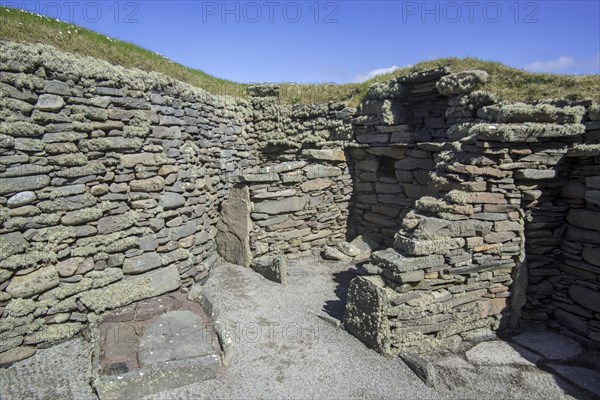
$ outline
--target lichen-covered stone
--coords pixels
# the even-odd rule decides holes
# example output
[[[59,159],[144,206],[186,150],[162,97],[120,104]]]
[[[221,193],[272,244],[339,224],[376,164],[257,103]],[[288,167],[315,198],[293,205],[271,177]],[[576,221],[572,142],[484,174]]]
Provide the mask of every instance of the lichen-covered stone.
[[[132,302],[151,297],[154,297],[178,289],[181,284],[179,273],[176,266],[170,266],[126,280],[122,280],[102,288],[94,289],[81,294],[80,301],[91,310],[97,313],[131,304]]]
[[[163,264],[161,258],[156,252],[148,252],[136,257],[130,258],[125,260],[123,266],[123,272],[126,274],[139,274],[159,267]]]
[[[27,191],[31,191],[43,188],[47,186],[50,182],[50,177],[46,175],[33,175],[29,176],[25,176],[10,178],[1,178],[2,183],[0,186],[0,195],[4,195],[6,194]]]
[[[42,111],[58,111],[64,107],[65,103],[62,97],[56,95],[50,94],[43,94],[39,97],[35,107]]]
[[[483,84],[489,80],[489,75],[487,72],[479,70],[467,70],[469,71],[464,71],[442,77],[436,84],[438,91],[443,95],[448,96],[460,94],[467,94],[479,88]]]
[[[6,290],[12,297],[30,297],[50,289],[59,285],[59,276],[54,266],[46,266],[26,275],[22,275],[13,277]]]

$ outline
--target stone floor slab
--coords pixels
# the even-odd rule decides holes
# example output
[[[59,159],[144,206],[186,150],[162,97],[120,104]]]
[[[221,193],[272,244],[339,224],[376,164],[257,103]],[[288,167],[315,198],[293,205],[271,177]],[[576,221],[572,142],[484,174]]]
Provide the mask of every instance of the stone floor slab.
[[[507,343],[502,341],[482,342],[466,352],[466,357],[469,362],[478,366],[492,366],[515,365],[534,366],[541,358],[541,357],[529,351]]]
[[[214,343],[214,335],[205,328],[203,320],[196,314],[187,310],[171,311],[160,316],[147,327],[141,340],[138,355],[140,366],[148,367],[160,362],[181,360],[215,354]]]
[[[600,398],[600,372],[588,368],[555,364],[546,364],[550,369],[561,377],[575,385],[588,391],[598,398]]]
[[[553,360],[562,360],[572,358],[578,356],[582,351],[581,346],[575,341],[569,338],[552,332],[544,331],[529,331],[514,337],[513,340],[520,345],[539,354],[548,359]]]

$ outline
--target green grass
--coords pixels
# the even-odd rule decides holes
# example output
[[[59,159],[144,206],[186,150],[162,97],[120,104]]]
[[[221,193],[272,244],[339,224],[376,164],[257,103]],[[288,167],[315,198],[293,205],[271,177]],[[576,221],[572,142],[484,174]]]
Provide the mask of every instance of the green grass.
[[[484,88],[503,99],[513,101],[529,101],[544,98],[570,98],[577,99],[590,98],[600,102],[600,75],[589,75],[581,76],[533,73],[510,67],[497,62],[484,61],[473,58],[445,58],[431,61],[420,62],[411,67],[399,69],[389,74],[378,76],[366,82],[345,84],[305,84],[281,83],[280,100],[286,103],[302,103],[340,101],[356,106],[365,95],[369,86],[375,82],[380,82],[419,71],[445,66],[449,66],[455,72],[471,69],[481,69],[489,73],[491,78]],[[217,78],[200,71],[175,63],[160,55],[130,43],[119,41],[80,27],[48,18],[0,6],[0,39],[24,43],[42,43],[51,45],[65,51],[105,60],[124,67],[159,72],[213,93],[244,97],[247,84],[239,83]]]

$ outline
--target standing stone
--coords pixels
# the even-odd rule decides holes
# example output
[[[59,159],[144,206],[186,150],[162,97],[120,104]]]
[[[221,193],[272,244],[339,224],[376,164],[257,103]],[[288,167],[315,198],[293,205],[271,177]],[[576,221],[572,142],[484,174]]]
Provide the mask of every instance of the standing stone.
[[[252,268],[257,272],[262,275],[266,278],[272,281],[283,284],[287,284],[287,265],[286,261],[285,256],[279,255],[275,257],[267,256],[257,259],[252,262]]]
[[[414,353],[405,352],[400,354],[401,358],[412,371],[426,384],[431,387],[436,388],[438,385],[438,381],[436,371],[434,365],[428,360],[424,357],[418,354]]]
[[[252,225],[250,217],[251,205],[250,201],[249,190],[247,186],[235,187],[230,190],[229,198],[223,202],[221,217],[217,225],[217,230],[216,241],[219,254],[227,261],[236,264],[248,267],[251,262],[251,253],[249,241],[250,233],[252,229]]]

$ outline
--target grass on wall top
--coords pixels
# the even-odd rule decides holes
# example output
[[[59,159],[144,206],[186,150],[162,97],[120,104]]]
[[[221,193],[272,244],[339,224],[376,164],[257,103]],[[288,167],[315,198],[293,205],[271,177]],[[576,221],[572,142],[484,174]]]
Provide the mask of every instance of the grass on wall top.
[[[385,81],[415,72],[449,65],[454,72],[471,69],[481,69],[489,73],[491,78],[484,88],[503,99],[513,101],[529,101],[544,98],[572,98],[577,99],[590,98],[600,102],[600,75],[590,75],[580,76],[532,73],[506,66],[498,62],[483,61],[475,58],[445,58],[417,63],[411,67],[399,69],[391,73],[379,76],[362,83],[337,84],[305,84],[281,83],[280,100],[286,103],[304,103],[338,101],[343,101],[355,107],[366,93],[367,89],[372,83]],[[171,61],[160,55],[133,44],[113,39],[81,27],[12,8],[0,7],[0,40],[7,40],[24,43],[41,43],[51,45],[65,51],[105,60],[124,67],[159,72],[213,93],[244,97],[247,84],[239,83],[217,78],[195,69],[189,68]]]

